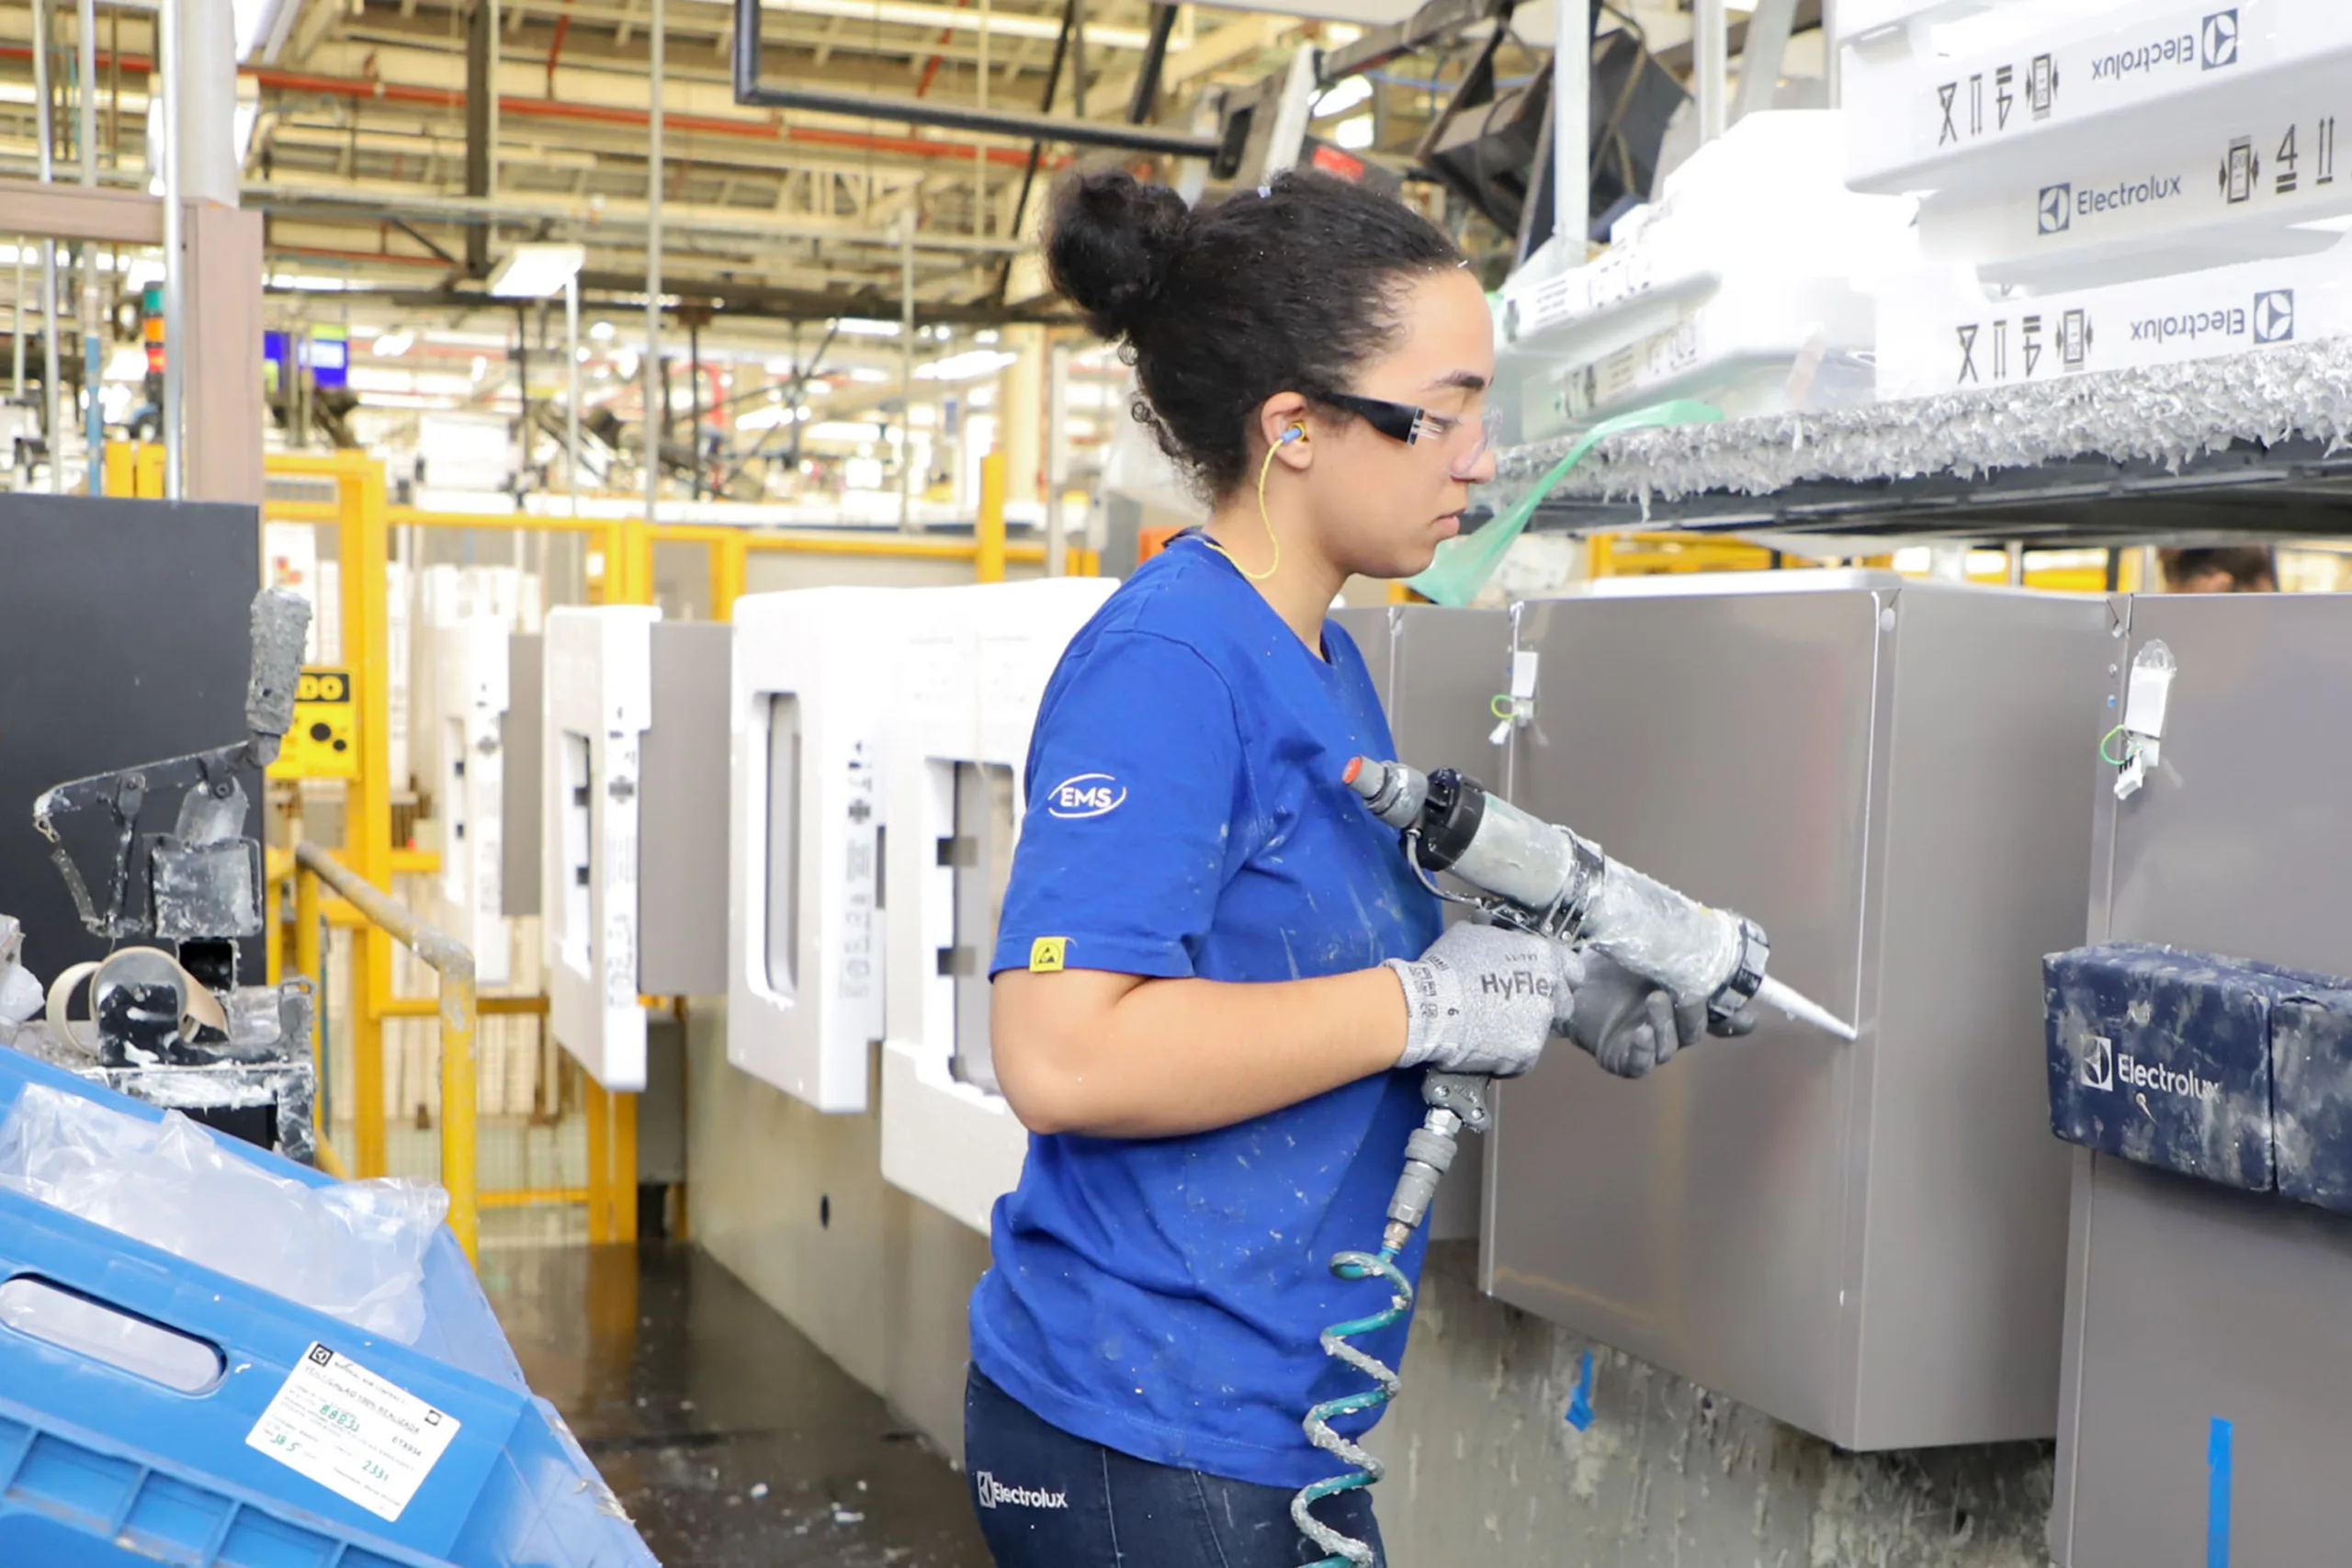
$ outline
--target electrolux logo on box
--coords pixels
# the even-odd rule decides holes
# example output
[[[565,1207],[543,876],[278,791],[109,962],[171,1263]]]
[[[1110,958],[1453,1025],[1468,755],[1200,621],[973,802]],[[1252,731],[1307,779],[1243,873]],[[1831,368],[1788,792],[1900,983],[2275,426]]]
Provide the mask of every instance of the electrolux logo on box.
[[[2132,321],[2131,341],[2155,344],[2215,336],[2249,340],[2256,346],[2293,342],[2296,336],[2295,292],[2292,288],[2256,292],[2250,307],[2229,305],[2177,310]]]
[[[2205,17],[2200,31],[2202,68],[2209,71],[2234,65],[2238,62],[2240,30],[2238,8],[2231,7]]]
[[[2091,220],[2131,209],[2145,207],[2177,199],[2184,195],[2185,175],[2153,174],[2147,177],[2111,185],[2078,187],[2071,181],[2041,186],[2037,202],[2037,232],[2044,237],[2072,231],[2077,220]]]
[[[2263,291],[2256,296],[2253,310],[2253,334],[2256,344],[2267,344],[2291,342],[2295,336],[2295,292],[2291,289]]]
[[[2088,1043],[2089,1049],[2082,1057],[2079,1073],[2081,1082],[2086,1087],[2097,1089],[2109,1090],[2113,1089],[2115,1055],[2112,1041],[2104,1037],[2092,1037]]]

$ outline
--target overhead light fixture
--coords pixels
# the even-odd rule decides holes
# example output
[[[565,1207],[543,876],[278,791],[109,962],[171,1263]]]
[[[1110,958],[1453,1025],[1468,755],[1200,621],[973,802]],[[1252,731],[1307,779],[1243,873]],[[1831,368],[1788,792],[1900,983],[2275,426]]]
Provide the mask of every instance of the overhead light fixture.
[[[864,318],[840,318],[833,324],[840,333],[855,335],[896,337],[900,333],[899,322]]]
[[[1014,362],[1016,355],[998,350],[975,349],[917,367],[915,374],[918,378],[943,381],[958,381],[973,379],[993,374]]]
[[[609,341],[615,336],[616,329],[612,321],[600,320],[592,324],[588,334],[592,340],[601,343]]]
[[[398,357],[408,352],[414,343],[414,333],[405,328],[381,333],[373,339],[371,351],[374,355],[383,357]]]
[[[560,294],[584,265],[584,247],[575,243],[534,243],[518,245],[497,267],[490,279],[490,293],[498,298],[542,299]]]
[[[1367,77],[1358,75],[1350,77],[1336,85],[1315,100],[1312,113],[1317,118],[1345,113],[1368,100],[1373,95],[1373,85]]]
[[[1373,115],[1365,114],[1342,121],[1336,127],[1333,139],[1340,147],[1351,151],[1360,151],[1371,148],[1375,139],[1375,128]]]

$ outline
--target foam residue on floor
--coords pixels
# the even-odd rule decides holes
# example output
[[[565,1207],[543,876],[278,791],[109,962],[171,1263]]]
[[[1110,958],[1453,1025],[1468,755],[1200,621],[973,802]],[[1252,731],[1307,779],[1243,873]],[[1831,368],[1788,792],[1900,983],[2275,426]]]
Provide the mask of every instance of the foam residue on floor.
[[[484,1252],[483,1281],[535,1389],[557,1404],[659,1559],[677,1568],[985,1568],[988,1561],[960,1473],[888,1408],[709,1257],[678,1243],[638,1247],[535,1247]]]

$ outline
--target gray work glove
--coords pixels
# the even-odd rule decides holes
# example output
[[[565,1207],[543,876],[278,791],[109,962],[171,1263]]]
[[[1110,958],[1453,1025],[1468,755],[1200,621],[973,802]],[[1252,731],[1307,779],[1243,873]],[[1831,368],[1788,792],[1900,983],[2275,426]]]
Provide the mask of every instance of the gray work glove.
[[[1577,1006],[1565,1032],[1573,1043],[1591,1055],[1609,1073],[1625,1078],[1641,1078],[1709,1032],[1726,1036],[1746,1035],[1756,1026],[1753,1014],[1747,1011],[1711,1029],[1705,1000],[1679,1004],[1671,993],[1597,952],[1585,953],[1586,977],[1577,990]]]
[[[1408,1039],[1398,1067],[1429,1066],[1453,1073],[1512,1077],[1532,1069],[1552,1035],[1564,1032],[1584,974],[1584,960],[1562,942],[1492,926],[1461,923],[1449,928],[1418,961],[1388,960],[1403,984],[1408,1012]]]

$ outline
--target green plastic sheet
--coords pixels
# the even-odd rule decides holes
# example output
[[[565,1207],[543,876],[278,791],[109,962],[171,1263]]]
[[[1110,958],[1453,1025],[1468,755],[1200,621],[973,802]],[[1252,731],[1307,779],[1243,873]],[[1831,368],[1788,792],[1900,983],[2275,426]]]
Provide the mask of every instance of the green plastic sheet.
[[[1441,543],[1431,565],[1407,585],[1437,604],[1458,607],[1469,605],[1488,582],[1512,543],[1523,532],[1542,501],[1594,446],[1610,436],[1631,429],[1720,422],[1724,416],[1720,408],[1694,400],[1670,400],[1597,423],[1507,511],[1471,533]]]

